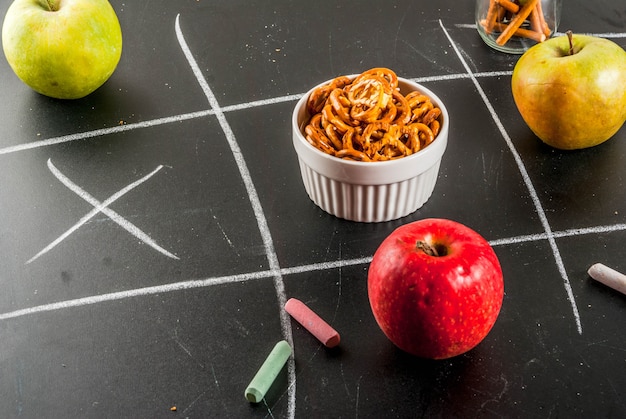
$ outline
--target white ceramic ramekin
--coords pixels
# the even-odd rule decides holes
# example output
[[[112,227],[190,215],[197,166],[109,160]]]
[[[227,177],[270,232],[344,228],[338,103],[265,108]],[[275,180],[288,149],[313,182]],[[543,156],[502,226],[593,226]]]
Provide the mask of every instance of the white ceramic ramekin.
[[[411,214],[423,205],[430,197],[434,189],[438,175],[440,163],[447,145],[449,126],[449,118],[447,110],[442,102],[432,91],[417,83],[398,77],[400,92],[406,95],[410,91],[418,90],[429,97],[432,103],[441,109],[441,130],[432,143],[413,155],[393,160],[377,162],[364,162],[341,159],[322,152],[308,143],[303,133],[304,128],[310,118],[306,106],[307,99],[316,88],[330,82],[326,81],[313,88],[298,101],[292,116],[293,144],[298,156],[304,187],[311,200],[323,210],[338,217],[353,221],[364,222],[380,222],[393,220]]]

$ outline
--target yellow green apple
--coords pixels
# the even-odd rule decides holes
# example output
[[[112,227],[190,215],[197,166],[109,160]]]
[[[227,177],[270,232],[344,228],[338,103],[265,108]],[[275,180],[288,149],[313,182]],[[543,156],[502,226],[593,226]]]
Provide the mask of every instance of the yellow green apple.
[[[115,70],[120,60],[122,49],[122,31],[116,14],[108,0],[14,0],[6,13],[2,28],[2,45],[6,59],[17,76],[27,85],[41,94],[60,99],[74,99],[81,98],[93,92],[108,80]]]
[[[513,97],[521,116],[532,131],[545,143],[555,148],[569,150],[588,148],[599,144],[611,138],[626,121],[626,51],[615,43],[605,38],[583,35],[574,35],[568,31],[567,35],[556,37],[531,47],[520,58],[515,66],[511,82]]]

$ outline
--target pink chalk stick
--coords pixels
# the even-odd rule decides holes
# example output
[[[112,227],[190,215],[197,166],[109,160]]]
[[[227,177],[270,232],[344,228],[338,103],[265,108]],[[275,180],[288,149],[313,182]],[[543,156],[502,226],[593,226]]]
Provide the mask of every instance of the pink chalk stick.
[[[330,348],[337,346],[340,341],[340,334],[301,301],[291,297],[285,304],[285,310],[297,321],[327,347]]]

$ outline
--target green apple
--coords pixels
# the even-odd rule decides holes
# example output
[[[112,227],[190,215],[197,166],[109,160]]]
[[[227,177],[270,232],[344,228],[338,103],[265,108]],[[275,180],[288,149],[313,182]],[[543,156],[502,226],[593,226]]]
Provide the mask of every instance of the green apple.
[[[573,35],[569,31],[567,35],[556,37],[534,46],[527,50],[516,63],[511,80],[513,97],[519,112],[530,129],[543,141],[554,148],[570,150],[592,147],[611,138],[626,121],[626,51],[614,42],[603,38],[581,35]]]
[[[60,99],[76,99],[88,95],[105,83],[116,69],[122,53],[122,35],[120,25],[115,12],[107,0],[14,0],[6,14],[2,29],[2,44],[6,58],[16,75],[26,84],[36,91],[44,95]]]

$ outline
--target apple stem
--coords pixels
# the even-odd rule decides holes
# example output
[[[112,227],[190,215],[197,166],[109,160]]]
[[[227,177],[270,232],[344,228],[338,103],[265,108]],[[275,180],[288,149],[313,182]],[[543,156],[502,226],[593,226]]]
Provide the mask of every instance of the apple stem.
[[[424,241],[417,241],[416,244],[416,249],[425,253],[430,256],[434,256],[435,257],[439,256],[439,254],[435,246],[431,246],[431,245]]]
[[[573,32],[570,30],[569,29],[566,33],[569,41],[569,55],[574,55],[573,36]]]
[[[57,5],[55,0],[46,0],[46,2],[50,11],[57,11],[58,9]]]

